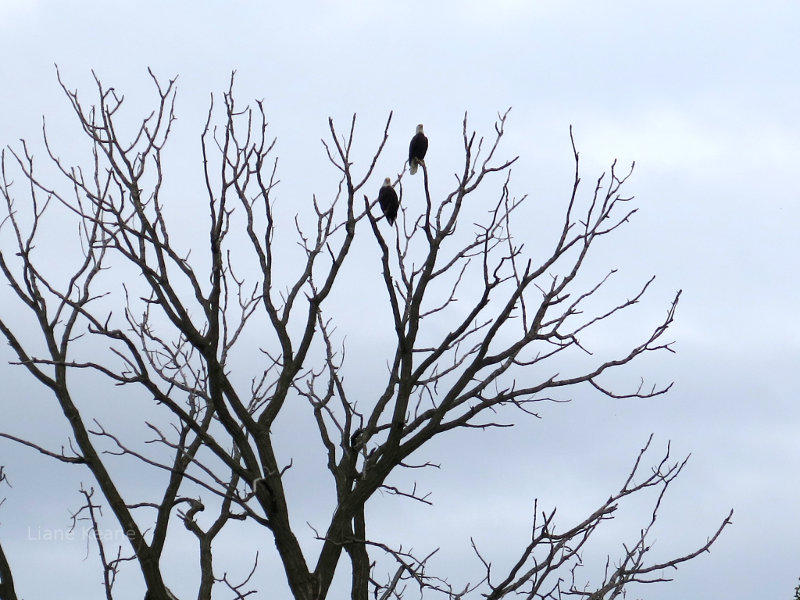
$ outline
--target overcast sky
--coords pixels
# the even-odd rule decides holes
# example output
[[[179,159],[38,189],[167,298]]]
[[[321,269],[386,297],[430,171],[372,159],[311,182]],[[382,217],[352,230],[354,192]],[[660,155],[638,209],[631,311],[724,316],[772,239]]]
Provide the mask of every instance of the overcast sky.
[[[641,207],[634,221],[602,252],[627,289],[657,274],[643,322],[662,315],[677,288],[684,292],[672,334],[677,352],[644,362],[640,370],[653,380],[676,383],[669,395],[646,401],[614,401],[575,397],[573,403],[542,408],[542,420],[525,422],[512,431],[453,436],[456,451],[429,482],[436,505],[429,510],[393,504],[375,516],[386,529],[398,513],[407,516],[403,528],[429,530],[432,517],[445,536],[442,565],[452,573],[477,568],[468,551],[470,533],[486,546],[502,549],[508,539],[523,544],[533,497],[549,505],[588,509],[621,484],[627,468],[651,432],[658,450],[671,440],[674,454],[693,456],[667,501],[657,539],[664,556],[700,545],[732,507],[735,521],[709,553],[674,572],[675,582],[633,591],[634,597],[694,600],[790,599],[800,573],[800,407],[796,387],[800,353],[797,165],[800,161],[800,5],[795,1],[736,1],[608,2],[559,0],[254,2],[137,2],[0,0],[0,143],[39,142],[43,114],[66,155],[72,151],[69,109],[56,81],[54,63],[69,86],[91,95],[91,69],[143,111],[152,95],[146,67],[163,79],[178,75],[177,123],[172,148],[176,171],[197,187],[198,138],[211,94],[225,92],[233,69],[240,103],[263,98],[281,159],[281,178],[288,193],[305,200],[335,180],[321,146],[329,115],[344,126],[355,111],[365,148],[378,139],[389,111],[395,111],[387,152],[402,155],[417,122],[423,122],[430,139],[429,168],[448,163],[445,148],[457,148],[464,111],[474,127],[489,133],[496,113],[512,107],[504,153],[522,156],[512,179],[515,191],[553,208],[568,197],[572,167],[568,128],[572,124],[588,182],[616,159],[637,166],[628,188]],[[0,442],[0,459],[15,487],[0,489],[0,539],[19,574],[18,591],[25,599],[100,597],[94,557],[71,556],[58,545],[26,541],[30,524],[63,522],[80,501],[71,482],[52,495],[49,477],[63,477],[43,460]],[[11,366],[1,366],[0,416],[0,430],[20,434],[36,430],[19,406],[37,393],[32,381]],[[619,540],[609,538],[608,552],[616,552]],[[635,365],[624,382],[639,380]],[[385,173],[375,174],[376,191]]]

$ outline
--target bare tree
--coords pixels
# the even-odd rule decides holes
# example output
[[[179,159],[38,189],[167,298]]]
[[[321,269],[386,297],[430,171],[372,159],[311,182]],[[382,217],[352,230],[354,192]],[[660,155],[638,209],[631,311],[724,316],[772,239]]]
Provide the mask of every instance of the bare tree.
[[[163,567],[166,541],[183,527],[195,537],[199,566],[196,597],[249,597],[259,568],[258,556],[237,575],[221,571],[214,550],[216,536],[238,522],[261,532],[277,554],[295,599],[328,598],[336,568],[345,563],[353,600],[402,598],[416,588],[420,595],[550,598],[615,598],[630,584],[667,580],[665,571],[708,550],[730,519],[686,554],[664,561],[650,560],[650,538],[661,499],[686,462],[665,453],[650,471],[642,466],[651,441],[642,449],[622,487],[581,521],[560,527],[553,511],[535,511],[530,541],[510,568],[499,573],[474,543],[479,574],[455,583],[431,568],[431,550],[421,555],[370,536],[364,507],[381,491],[427,502],[423,494],[389,481],[401,469],[427,467],[413,462],[413,454],[433,439],[454,429],[504,427],[564,389],[586,386],[613,398],[648,398],[665,393],[670,386],[612,390],[603,377],[651,351],[673,351],[664,335],[673,320],[680,292],[667,304],[665,316],[623,352],[602,359],[590,354],[583,341],[587,333],[622,316],[645,296],[652,278],[625,299],[597,310],[599,294],[615,270],[587,284],[584,265],[597,241],[622,227],[636,211],[621,191],[633,168],[621,173],[615,163],[584,195],[576,150],[574,183],[546,254],[529,253],[511,227],[526,198],[511,194],[511,160],[500,158],[508,112],[499,115],[490,137],[479,137],[463,118],[463,164],[448,195],[432,195],[427,165],[413,180],[397,172],[402,214],[392,229],[375,212],[375,169],[389,138],[391,114],[367,161],[355,160],[356,117],[343,136],[330,119],[325,150],[341,181],[330,200],[314,199],[286,220],[276,204],[277,164],[263,104],[240,108],[234,101],[233,80],[219,107],[213,98],[201,138],[206,227],[185,238],[187,224],[171,214],[164,152],[175,118],[175,80],[164,82],[152,75],[156,105],[131,133],[122,112],[123,97],[96,78],[96,100],[89,106],[58,78],[91,150],[86,163],[71,165],[61,157],[45,131],[44,147],[55,172],[43,177],[28,143],[3,151],[1,191],[6,207],[0,268],[26,318],[2,316],[0,328],[24,369],[57,400],[71,431],[67,452],[3,431],[2,437],[89,472],[90,484],[80,489],[81,506],[72,516],[98,534],[102,518],[115,520],[128,538],[116,548],[95,535],[106,598],[114,598],[116,576],[127,565],[139,567],[149,600],[174,599]],[[343,336],[336,331],[337,303],[329,301],[335,288],[356,285],[347,273],[356,240],[371,246],[393,338],[381,386],[370,389],[346,372]],[[315,483],[333,490],[329,521],[315,533],[316,547],[293,519],[285,475],[294,463],[276,442],[283,414],[302,400],[310,408],[303,436],[318,436],[329,478]],[[652,515],[637,537],[610,559],[599,582],[581,579],[581,552],[591,535],[633,494],[656,490]],[[93,418],[91,399],[73,382],[80,376],[102,378],[131,393],[125,418],[143,423],[152,433],[146,444]],[[47,218],[56,213],[63,233],[66,223],[77,226],[70,268],[49,266],[40,249],[48,247]],[[131,459],[164,476],[159,493],[143,499],[127,492],[119,461]],[[14,599],[9,565],[0,551],[0,596]],[[292,232],[302,254],[299,264],[289,259]],[[242,356],[259,356],[257,372],[248,372]],[[588,357],[576,364],[566,359],[577,352]]]

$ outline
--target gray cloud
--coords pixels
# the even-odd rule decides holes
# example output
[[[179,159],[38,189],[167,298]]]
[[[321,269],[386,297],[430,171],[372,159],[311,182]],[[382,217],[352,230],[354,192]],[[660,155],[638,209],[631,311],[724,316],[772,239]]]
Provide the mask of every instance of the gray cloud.
[[[289,215],[313,194],[330,195],[336,180],[319,143],[330,114],[342,125],[357,111],[360,161],[378,140],[388,112],[395,110],[389,147],[375,182],[394,172],[416,122],[425,122],[437,191],[446,190],[457,167],[461,119],[466,109],[474,126],[488,132],[496,111],[513,105],[506,152],[522,156],[512,187],[534,198],[518,228],[520,237],[547,221],[568,193],[572,169],[567,127],[573,122],[588,186],[615,157],[638,165],[629,187],[642,208],[628,228],[601,250],[592,268],[621,267],[615,289],[624,294],[655,272],[659,277],[646,305],[629,326],[644,326],[661,316],[676,288],[685,289],[673,334],[678,355],[650,358],[619,376],[619,386],[636,385],[640,373],[650,381],[676,383],[672,393],[649,402],[611,401],[577,389],[568,405],[541,404],[541,420],[525,419],[512,431],[455,433],[450,444],[422,457],[442,461],[442,469],[419,475],[420,483],[433,491],[433,509],[386,497],[374,505],[375,530],[396,535],[398,525],[421,546],[442,535],[441,564],[456,573],[477,567],[467,545],[471,533],[502,562],[511,560],[510,548],[524,543],[533,499],[559,508],[565,521],[585,511],[619,485],[636,452],[652,431],[658,449],[671,439],[676,456],[693,455],[664,509],[657,550],[666,555],[701,543],[732,506],[735,522],[709,554],[675,572],[676,583],[640,590],[646,598],[788,598],[800,574],[798,496],[800,409],[794,380],[799,346],[796,164],[800,158],[797,69],[799,8],[788,2],[745,4],[675,2],[656,7],[632,2],[588,6],[584,3],[463,3],[311,2],[266,9],[249,3],[145,3],[112,5],[87,0],[73,3],[0,3],[0,49],[4,57],[0,131],[3,144],[38,137],[43,113],[64,157],[80,153],[68,107],[56,84],[52,64],[57,61],[69,86],[92,95],[91,68],[143,112],[152,98],[145,68],[150,65],[160,77],[179,74],[178,116],[170,160],[178,216],[200,195],[198,138],[212,90],[218,98],[236,68],[238,99],[264,98],[281,158],[279,204]],[[21,573],[18,585],[24,597],[83,597],[100,582],[92,557],[63,551],[66,543],[28,540],[28,527],[65,528],[85,474],[59,468],[3,442],[0,457],[15,488],[1,488],[0,538]],[[67,440],[59,419],[33,424],[22,417],[51,403],[16,367],[3,366],[2,429],[36,437],[56,449]],[[323,518],[312,476],[320,470],[315,445],[287,438],[283,451],[297,463],[289,477],[303,519]],[[348,364],[368,359],[379,377],[381,365],[374,352],[388,332],[350,331],[374,296],[365,295],[357,309],[340,317],[341,333],[348,331]],[[366,243],[353,275],[363,279],[379,275]],[[114,409],[86,390],[88,406],[113,423]],[[594,553],[617,552],[620,538],[609,534]],[[633,526],[647,508],[638,505],[624,525]],[[176,569],[188,560],[175,548]],[[598,352],[609,348],[609,341],[597,339]],[[352,301],[343,289],[336,301]],[[220,542],[236,549],[237,538]],[[291,417],[302,423],[303,407]],[[543,241],[531,234],[531,249]],[[52,576],[40,577],[45,562]]]

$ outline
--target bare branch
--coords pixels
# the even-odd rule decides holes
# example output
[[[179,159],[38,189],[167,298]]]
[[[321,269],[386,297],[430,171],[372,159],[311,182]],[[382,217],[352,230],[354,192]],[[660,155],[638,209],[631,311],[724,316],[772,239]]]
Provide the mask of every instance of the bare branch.
[[[511,175],[518,158],[503,156],[510,109],[500,113],[486,136],[470,129],[466,113],[461,126],[462,161],[448,191],[441,193],[438,165],[421,162],[422,176],[409,181],[389,142],[393,112],[364,155],[355,113],[343,130],[331,117],[322,148],[339,183],[302,200],[280,185],[276,140],[270,133],[265,102],[242,106],[236,99],[234,72],[220,97],[212,96],[199,138],[203,200],[191,204],[193,219],[184,219],[184,185],[174,183],[168,147],[176,117],[176,78],[165,80],[148,71],[153,103],[131,122],[126,96],[94,76],[93,100],[88,101],[55,73],[88,151],[74,161],[61,156],[43,121],[44,170],[27,141],[0,152],[1,271],[14,307],[0,310],[0,330],[14,352],[14,362],[49,392],[70,433],[70,446],[59,452],[6,432],[0,436],[62,463],[85,465],[93,481],[72,521],[85,520],[95,534],[107,599],[122,569],[139,569],[148,600],[174,599],[165,582],[163,554],[178,525],[197,541],[197,598],[209,600],[221,589],[236,598],[253,597],[264,548],[274,548],[293,597],[304,600],[326,599],[342,559],[350,563],[352,600],[401,598],[408,593],[437,593],[454,600],[476,591],[491,599],[519,593],[531,598],[616,597],[631,584],[665,580],[663,572],[710,550],[731,516],[696,550],[675,558],[651,560],[651,541],[661,501],[686,463],[665,457],[648,473],[643,466],[647,443],[622,487],[588,515],[562,530],[554,509],[541,513],[535,503],[531,542],[503,574],[472,544],[484,573],[456,586],[433,571],[432,555],[380,540],[369,528],[367,505],[389,495],[431,506],[432,498],[411,479],[399,482],[391,476],[439,465],[416,454],[450,431],[512,426],[535,412],[536,403],[567,401],[558,396],[580,388],[612,398],[651,398],[666,393],[672,384],[639,382],[627,388],[609,385],[611,373],[628,373],[642,355],[675,349],[667,337],[681,293],[631,343],[597,345],[651,295],[653,278],[614,298],[615,267],[593,272],[595,249],[631,220],[637,210],[626,189],[633,170],[615,164],[584,189],[576,143],[570,128],[575,173],[558,224],[533,251],[512,225],[529,197],[515,193]],[[632,494],[656,494],[650,519],[593,586],[577,583],[582,551]],[[299,463],[283,446],[287,437],[303,437],[325,467],[314,502],[332,501],[313,539],[296,530],[294,465]],[[386,298],[360,317],[370,337],[370,352],[381,352],[383,372],[367,373],[352,360],[342,323],[352,322],[337,294],[362,292]],[[377,201],[369,192],[380,159],[395,160],[400,216],[394,227],[371,213]],[[241,527],[259,529],[246,574],[213,552],[220,533]],[[98,534],[104,519],[114,519],[128,539],[114,551]],[[154,476],[144,493],[127,485],[130,463]],[[15,598],[10,568],[0,547],[0,596]],[[97,395],[118,414],[100,416]]]

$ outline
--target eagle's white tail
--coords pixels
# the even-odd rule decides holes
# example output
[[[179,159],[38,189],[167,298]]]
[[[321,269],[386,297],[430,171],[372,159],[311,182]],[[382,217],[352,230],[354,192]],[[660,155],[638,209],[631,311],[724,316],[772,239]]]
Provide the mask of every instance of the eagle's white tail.
[[[417,161],[412,159],[409,170],[410,174],[412,175],[416,173],[418,169],[418,165]]]

